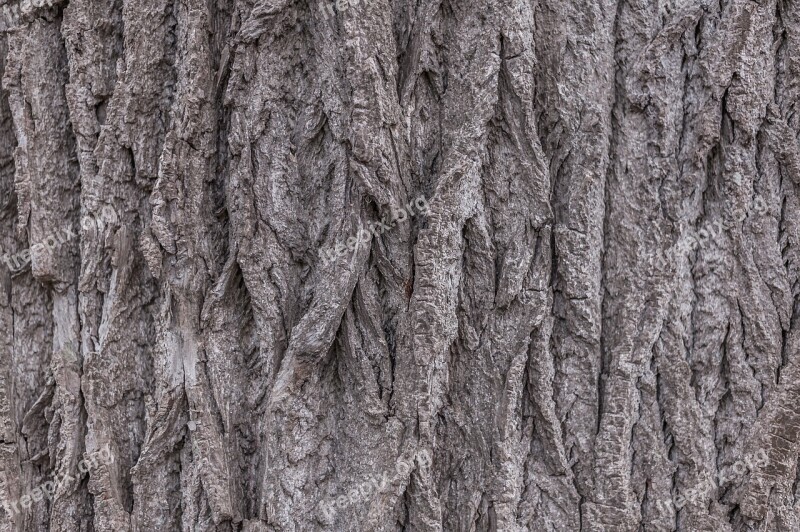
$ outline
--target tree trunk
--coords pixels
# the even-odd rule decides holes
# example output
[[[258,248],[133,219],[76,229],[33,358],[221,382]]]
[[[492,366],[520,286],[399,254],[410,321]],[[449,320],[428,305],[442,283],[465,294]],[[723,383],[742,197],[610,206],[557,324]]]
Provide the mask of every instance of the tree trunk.
[[[800,4],[786,0],[460,0],[455,2],[388,0],[13,0],[0,8],[0,260],[0,532],[41,531],[582,531],[800,531],[800,190]]]

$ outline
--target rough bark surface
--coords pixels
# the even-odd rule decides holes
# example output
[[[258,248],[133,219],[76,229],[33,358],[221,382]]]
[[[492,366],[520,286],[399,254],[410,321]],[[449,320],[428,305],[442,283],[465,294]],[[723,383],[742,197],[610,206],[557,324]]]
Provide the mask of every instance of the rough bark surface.
[[[79,531],[581,531],[800,531],[800,112],[800,4],[791,0],[69,0],[0,0],[0,441],[0,532]]]

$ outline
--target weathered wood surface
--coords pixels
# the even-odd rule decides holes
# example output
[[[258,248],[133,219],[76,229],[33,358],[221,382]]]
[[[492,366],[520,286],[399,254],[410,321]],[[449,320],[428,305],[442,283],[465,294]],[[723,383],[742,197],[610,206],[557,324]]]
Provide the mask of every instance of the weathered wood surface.
[[[800,4],[787,0],[483,0],[477,1],[291,0],[0,0],[0,392],[0,532],[203,531],[798,531],[800,415],[800,148]]]

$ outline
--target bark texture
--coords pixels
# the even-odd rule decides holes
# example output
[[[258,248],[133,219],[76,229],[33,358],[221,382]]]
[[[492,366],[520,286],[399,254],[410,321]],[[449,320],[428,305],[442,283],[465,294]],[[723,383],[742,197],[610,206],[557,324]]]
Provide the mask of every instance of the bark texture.
[[[566,531],[595,532],[800,531],[800,143],[800,3],[790,0],[29,0],[0,0],[0,254],[0,532]]]

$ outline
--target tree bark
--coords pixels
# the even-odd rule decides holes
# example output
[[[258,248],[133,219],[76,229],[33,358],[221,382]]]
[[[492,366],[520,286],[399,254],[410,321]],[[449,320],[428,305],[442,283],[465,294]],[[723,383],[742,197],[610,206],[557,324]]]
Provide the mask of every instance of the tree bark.
[[[800,4],[786,0],[462,0],[457,2],[386,0],[0,0],[0,413],[0,532],[57,531],[621,531],[800,531],[800,144]]]

